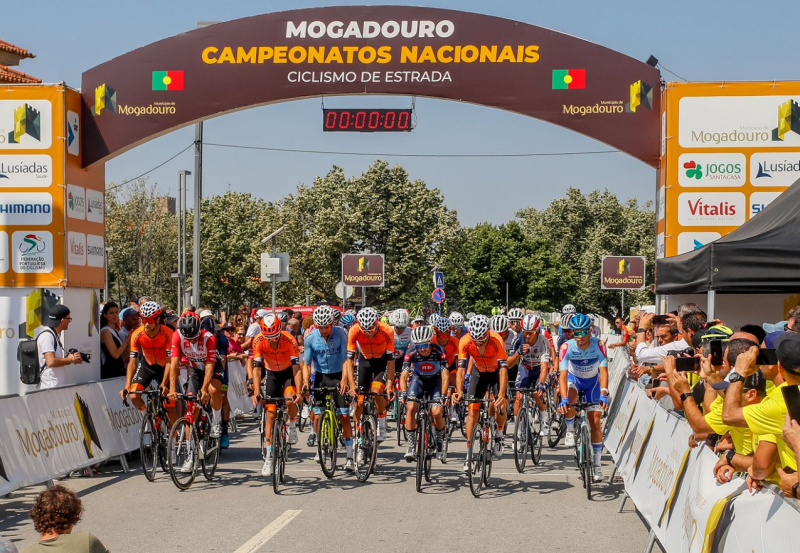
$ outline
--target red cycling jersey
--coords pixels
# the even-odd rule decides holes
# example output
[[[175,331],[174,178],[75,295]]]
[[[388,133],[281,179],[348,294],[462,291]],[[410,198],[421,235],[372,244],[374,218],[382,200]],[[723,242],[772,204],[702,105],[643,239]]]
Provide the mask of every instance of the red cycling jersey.
[[[202,330],[200,337],[192,342],[181,335],[180,331],[173,332],[172,338],[171,353],[172,357],[178,358],[182,356],[187,359],[189,366],[197,370],[204,370],[207,363],[215,365],[217,360],[216,343],[216,339],[214,335],[206,330]]]

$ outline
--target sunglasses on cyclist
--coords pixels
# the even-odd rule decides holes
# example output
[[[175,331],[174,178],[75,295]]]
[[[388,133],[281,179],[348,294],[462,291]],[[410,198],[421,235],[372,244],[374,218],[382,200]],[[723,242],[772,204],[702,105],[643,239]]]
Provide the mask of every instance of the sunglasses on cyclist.
[[[141,319],[143,323],[148,324],[153,324],[157,323],[158,319],[158,317],[142,317]]]
[[[576,330],[572,332],[575,337],[584,337],[590,334],[590,330]]]

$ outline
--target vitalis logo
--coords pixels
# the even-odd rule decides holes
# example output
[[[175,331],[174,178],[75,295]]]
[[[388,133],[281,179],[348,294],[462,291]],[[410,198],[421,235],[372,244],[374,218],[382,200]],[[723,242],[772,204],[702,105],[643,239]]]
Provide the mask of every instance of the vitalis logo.
[[[90,411],[85,401],[76,393],[73,405],[83,433],[83,444],[89,458],[94,458],[93,444],[102,449],[97,432],[96,428],[92,419]]]

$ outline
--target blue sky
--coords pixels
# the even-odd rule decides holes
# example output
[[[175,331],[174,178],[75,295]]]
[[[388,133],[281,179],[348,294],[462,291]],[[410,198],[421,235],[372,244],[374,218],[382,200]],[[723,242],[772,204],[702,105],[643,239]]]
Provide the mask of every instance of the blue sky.
[[[787,0],[755,3],[742,1],[649,3],[626,1],[562,0],[558,2],[510,1],[483,2],[472,0],[432,2],[419,0],[380,3],[440,7],[505,17],[574,35],[643,60],[653,53],[666,67],[690,81],[800,79],[800,67],[793,58],[794,34],[779,23],[796,12],[796,4]],[[438,100],[416,99],[418,126],[413,132],[396,134],[322,133],[320,100],[312,99],[256,108],[205,122],[206,141],[271,147],[358,152],[425,153],[513,153],[605,150],[609,147],[562,128],[530,118],[493,109]],[[50,82],[62,81],[79,88],[82,72],[111,58],[163,38],[194,29],[198,21],[223,21],[262,13],[328,5],[349,5],[361,2],[279,2],[204,0],[113,2],[28,0],[4,2],[2,39],[30,49],[38,58],[24,61],[19,69]],[[482,221],[505,223],[523,206],[545,207],[572,185],[586,191],[606,187],[622,198],[654,199],[655,170],[622,153],[589,156],[506,158],[384,158],[404,166],[412,176],[442,190],[448,206],[457,210],[462,224],[471,225]],[[370,157],[276,153],[206,147],[204,162],[204,192],[247,191],[269,200],[277,200],[338,164],[350,175],[362,173],[375,159]],[[183,149],[194,139],[193,128],[186,128],[149,142],[108,162],[107,182],[120,182],[145,172]],[[162,191],[175,193],[179,169],[194,169],[191,150],[149,175]],[[344,97],[326,100],[326,107],[408,107],[411,98]],[[663,72],[666,81],[677,80],[676,76]]]

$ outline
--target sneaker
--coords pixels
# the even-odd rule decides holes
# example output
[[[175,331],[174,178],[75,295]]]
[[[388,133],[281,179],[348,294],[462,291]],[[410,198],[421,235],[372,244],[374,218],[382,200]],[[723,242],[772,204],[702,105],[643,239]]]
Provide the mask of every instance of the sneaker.
[[[261,470],[261,474],[266,477],[271,476],[272,472],[271,461],[271,454],[268,454],[266,458],[263,466]]]
[[[386,427],[379,424],[378,426],[377,439],[378,442],[382,442],[386,440],[387,438],[387,431]]]
[[[344,466],[344,470],[347,472],[353,472],[354,470],[354,463],[352,458],[347,458]]]
[[[195,462],[193,453],[191,454],[182,466],[180,472],[184,474],[191,474],[194,470],[194,466]]]
[[[465,461],[463,467],[463,472],[468,474],[470,471],[470,465],[469,461]]]
[[[220,423],[216,423],[212,425],[210,436],[212,438],[219,438],[221,435],[221,425]]]
[[[221,449],[227,449],[229,448],[230,440],[228,435],[227,434],[223,434],[220,440],[220,445]]]
[[[441,440],[437,440],[436,445],[436,458],[441,461],[444,462],[445,458],[445,454],[443,444]]]
[[[291,444],[296,444],[298,441],[298,437],[297,430],[295,426],[290,425],[289,427],[288,438],[288,443]]]
[[[571,432],[567,431],[565,437],[565,446],[568,447],[574,447],[575,445],[575,432]]]
[[[357,458],[357,465],[362,466],[366,464],[365,458],[365,454],[364,449],[363,449],[359,447],[356,452]]]
[[[459,422],[459,418],[458,414],[456,410],[453,410],[451,413],[450,421],[457,423]]]
[[[413,461],[415,457],[414,453],[415,449],[413,442],[408,445],[408,446],[407,450],[404,455],[404,459],[409,463]]]
[[[315,433],[311,433],[307,439],[307,446],[311,447],[315,447],[316,445],[317,436]]]
[[[495,440],[495,442],[492,453],[494,459],[499,459],[502,457],[504,448],[503,441],[501,438]]]
[[[306,419],[309,418],[309,410],[308,406],[304,404],[302,409],[301,414],[302,418]]]
[[[321,461],[320,460],[320,456],[319,451],[317,451],[314,457],[314,461],[317,462]]]
[[[596,483],[603,482],[604,478],[604,477],[601,466],[598,465],[593,467],[592,476],[592,480]]]

